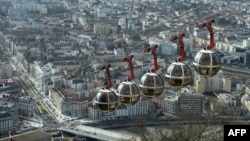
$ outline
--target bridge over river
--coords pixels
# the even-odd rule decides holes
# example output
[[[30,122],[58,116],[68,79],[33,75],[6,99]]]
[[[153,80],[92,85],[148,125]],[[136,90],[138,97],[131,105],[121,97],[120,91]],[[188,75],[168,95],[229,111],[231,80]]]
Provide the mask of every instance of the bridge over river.
[[[119,141],[123,140],[134,139],[136,141],[141,141],[141,139],[138,135],[128,134],[121,133],[108,130],[102,129],[100,128],[83,125],[78,125],[73,128],[69,128],[63,127],[57,129],[59,130],[70,133],[81,136],[83,136],[99,140],[104,141]]]

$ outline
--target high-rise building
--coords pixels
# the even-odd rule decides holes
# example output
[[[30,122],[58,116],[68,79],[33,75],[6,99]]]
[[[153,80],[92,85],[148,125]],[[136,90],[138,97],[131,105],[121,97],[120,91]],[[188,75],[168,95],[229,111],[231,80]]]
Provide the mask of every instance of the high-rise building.
[[[18,109],[17,104],[9,102],[4,102],[0,101],[0,111],[5,111],[11,115],[13,119],[13,123],[15,126],[18,122],[18,117],[19,119],[18,114]]]
[[[229,78],[225,78],[223,75],[223,71],[219,71],[215,76],[211,77],[209,77],[205,78],[200,76],[200,77],[197,78],[199,79],[195,81],[195,86],[197,94],[198,93],[210,92],[217,91],[224,91],[231,92],[231,79]]]
[[[140,97],[142,98],[133,105],[128,106],[128,116],[131,118],[139,116],[143,116],[148,115],[149,105],[148,107],[149,103],[147,97]]]
[[[203,95],[199,94],[194,94],[185,92],[181,92],[178,97],[178,114],[179,116],[194,115],[199,115],[199,117],[201,117],[203,113],[204,104],[203,103],[204,99]]]
[[[178,104],[178,101],[177,96],[170,96],[164,99],[165,104],[164,105],[163,112],[166,114],[172,115],[176,115],[177,114],[178,106],[177,108]]]
[[[14,124],[13,122],[13,118],[11,114],[5,111],[0,111],[0,136],[6,135],[13,131]]]

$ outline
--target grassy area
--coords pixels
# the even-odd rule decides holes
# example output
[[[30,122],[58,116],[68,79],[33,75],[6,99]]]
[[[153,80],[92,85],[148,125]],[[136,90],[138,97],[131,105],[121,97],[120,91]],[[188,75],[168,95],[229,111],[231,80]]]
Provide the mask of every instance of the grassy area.
[[[49,114],[47,110],[45,108],[41,102],[36,102],[37,105],[41,111],[45,114]]]
[[[19,74],[18,77],[22,84],[25,88],[25,89],[27,92],[29,96],[34,97],[35,97],[35,93],[29,88],[31,87],[28,87],[28,86],[24,80]],[[2,49],[0,49],[0,54],[3,54],[4,53]],[[7,58],[4,60],[9,63],[10,63],[9,59]]]
[[[35,97],[35,95],[33,91],[32,90],[28,88],[29,89],[26,89],[29,96],[34,97]]]
[[[34,97],[35,97],[35,94],[34,93],[28,86],[20,75],[18,75],[18,77],[20,81],[25,88],[25,89],[27,92],[29,96]]]
[[[52,120],[51,121],[56,119],[56,118],[49,114],[49,113],[42,103],[40,102],[36,102],[36,104],[39,108],[44,114],[48,119],[48,120]]]

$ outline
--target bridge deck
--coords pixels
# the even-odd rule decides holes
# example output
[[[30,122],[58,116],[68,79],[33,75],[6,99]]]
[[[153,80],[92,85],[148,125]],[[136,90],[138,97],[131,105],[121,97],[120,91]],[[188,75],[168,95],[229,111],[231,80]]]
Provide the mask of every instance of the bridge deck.
[[[71,133],[78,135],[84,136],[100,140],[107,141],[117,141],[133,139],[136,141],[141,141],[141,138],[139,136],[131,135],[126,134],[112,131],[99,128],[83,125],[79,125],[74,128],[75,129],[67,128],[59,128],[59,130],[60,130]]]

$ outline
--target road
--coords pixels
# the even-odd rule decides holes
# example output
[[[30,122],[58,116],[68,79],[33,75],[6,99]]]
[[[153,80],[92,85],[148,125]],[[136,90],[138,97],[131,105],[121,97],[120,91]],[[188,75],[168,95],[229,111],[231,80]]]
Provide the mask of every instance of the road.
[[[140,141],[141,139],[140,137],[135,135],[136,134],[126,134],[113,131],[103,129],[95,127],[88,126],[84,125],[80,125],[73,128],[58,128],[58,130],[60,130],[72,133],[78,135],[79,135],[96,139],[104,141],[115,141],[128,140],[133,138],[136,141]]]
[[[127,129],[125,128],[131,126],[131,124],[124,124],[121,122],[118,123],[117,123],[106,125],[110,127],[106,129],[105,129],[92,126],[80,125],[73,127],[69,128],[65,127],[58,128],[58,130],[63,130],[61,131],[69,132],[76,135],[79,135],[92,138],[104,140],[104,141],[109,140],[115,141],[118,140],[127,140],[132,139],[140,141],[141,139],[137,134],[123,133],[125,132],[120,133],[117,129]],[[144,124],[143,125],[148,127],[148,126],[152,127],[161,125],[162,126],[171,127],[170,124],[178,124],[182,122],[182,123],[189,124],[199,124],[204,125],[208,122],[206,121],[164,121],[160,122],[154,121],[156,122],[147,122]],[[210,132],[216,130],[220,131],[221,129],[217,127],[219,125],[219,127],[223,127],[223,126],[222,122],[224,122],[224,124],[230,123],[231,124],[242,124],[249,125],[250,121],[234,121],[233,123],[231,119],[229,119],[229,121],[219,121],[213,121],[213,123],[211,123],[211,128],[210,128],[209,127],[207,132]],[[215,126],[218,128],[216,128],[214,129],[214,125]],[[106,130],[108,129],[114,129],[112,130]],[[133,126],[136,126],[134,123]],[[211,129],[212,127],[212,130],[209,129]]]
[[[244,73],[249,75],[250,74],[250,70],[242,67],[227,66],[222,66],[221,68],[222,70],[235,72]]]
[[[48,129],[50,128],[54,128],[58,126],[65,125],[65,121],[66,122],[72,119],[71,118],[67,116],[62,115],[53,105],[47,97],[39,92],[38,91],[35,87],[35,84],[32,82],[36,81],[32,78],[25,72],[20,64],[16,58],[12,56],[8,58],[8,62],[10,62],[10,64],[15,72],[16,72],[17,77],[16,78],[20,81],[23,88],[35,101],[35,102],[39,102],[44,108],[48,114],[45,114],[46,118],[42,119],[44,120],[44,125],[48,127]],[[1,50],[3,54],[10,54],[5,51],[0,49],[0,52]],[[35,106],[39,107],[38,105]],[[82,122],[87,122],[85,121],[84,121]]]
[[[46,104],[43,104],[44,96],[44,95],[39,94],[35,88],[33,83],[30,83],[33,81],[28,79],[30,78],[25,76],[27,76],[23,70],[23,69],[16,58],[14,57],[7,57],[9,63],[10,61],[10,64],[18,77],[17,77],[21,83],[21,84],[23,88],[36,102],[40,102],[42,103],[45,108],[45,110],[49,113],[48,117],[52,117],[52,120],[56,119],[54,113],[49,110],[48,109],[45,105]],[[6,51],[1,49],[1,51],[5,54],[11,54]]]

